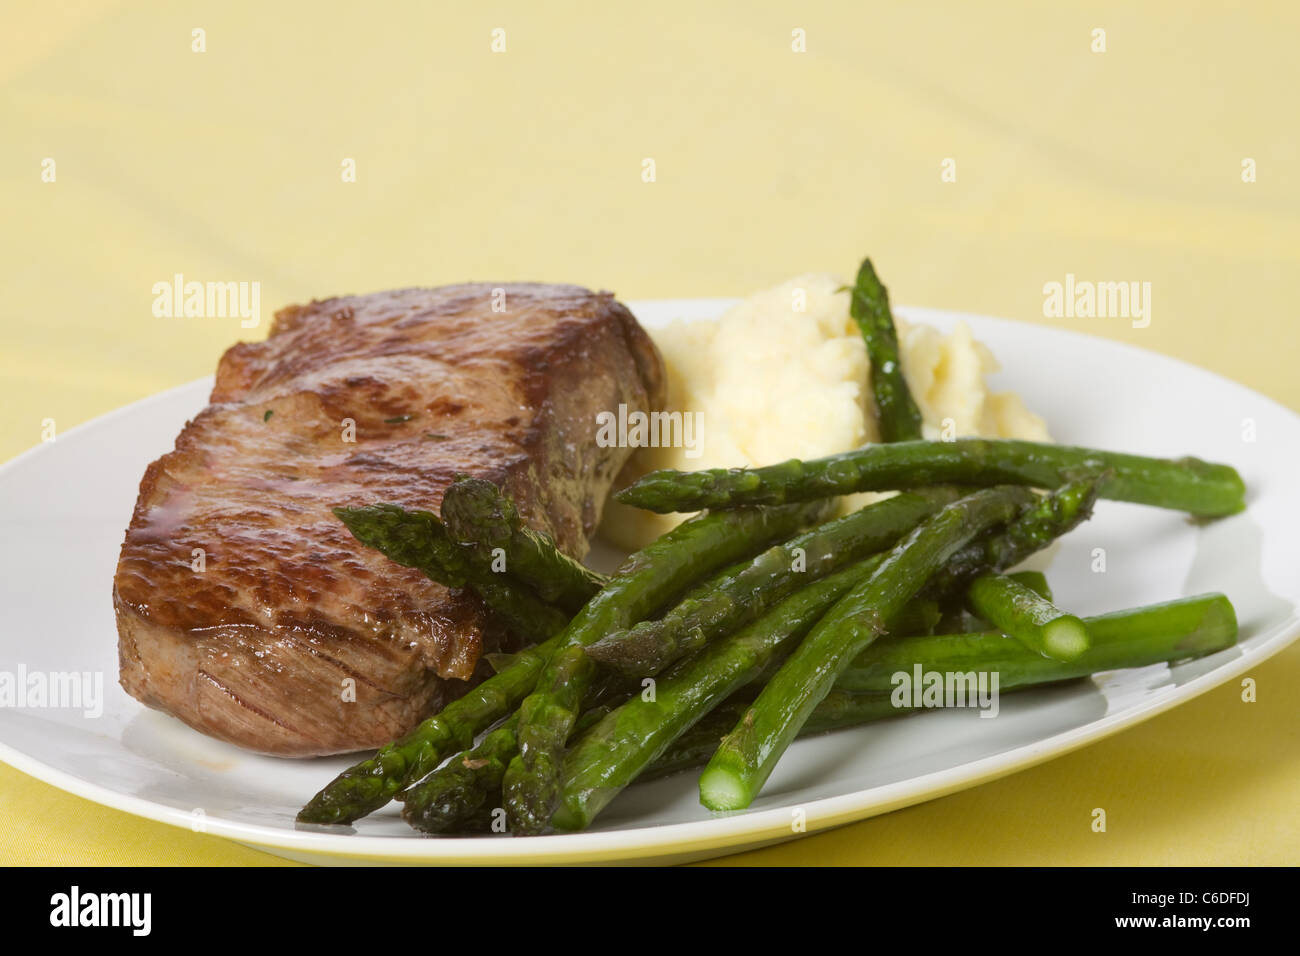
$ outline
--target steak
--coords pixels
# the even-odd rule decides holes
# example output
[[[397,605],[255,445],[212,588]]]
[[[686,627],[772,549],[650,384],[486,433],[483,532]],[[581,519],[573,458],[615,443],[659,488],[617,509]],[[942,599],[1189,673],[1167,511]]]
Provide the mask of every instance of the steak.
[[[236,344],[221,358],[209,405],[183,428],[173,450],[147,467],[123,545],[114,583],[121,684],[133,697],[213,736],[262,753],[293,756],[325,755],[378,746],[402,734],[483,676],[482,653],[514,647],[509,634],[472,592],[450,590],[356,543],[331,508],[384,502],[437,511],[444,490],[459,472],[490,479],[514,498],[524,519],[574,557],[584,556],[608,490],[631,450],[596,444],[596,413],[619,408],[659,410],[664,398],[664,370],[658,352],[630,312],[610,295],[564,285],[483,283],[328,299],[279,311],[265,342]]]

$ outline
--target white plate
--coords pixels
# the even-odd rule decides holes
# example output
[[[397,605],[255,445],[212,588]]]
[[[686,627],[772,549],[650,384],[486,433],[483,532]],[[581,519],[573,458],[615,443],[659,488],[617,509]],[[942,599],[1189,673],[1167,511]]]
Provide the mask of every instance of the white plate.
[[[1030,408],[1044,415],[1058,441],[1159,455],[1192,454],[1237,465],[1250,488],[1247,513],[1201,526],[1177,513],[1103,501],[1093,520],[1066,538],[1052,558],[1052,582],[1061,604],[1083,614],[1213,590],[1225,591],[1238,608],[1242,637],[1237,647],[1185,665],[1117,672],[1067,686],[1004,696],[997,720],[980,720],[972,710],[935,712],[795,743],[750,811],[715,817],[698,805],[694,774],[628,788],[587,833],[529,838],[424,838],[406,827],[391,807],[343,832],[296,828],[293,815],[302,803],[350,761],[340,758],[293,761],[253,755],[205,737],[129,698],[119,687],[110,582],[144,466],[171,447],[182,424],[205,404],[210,381],[195,382],[143,401],[70,431],[0,468],[0,510],[5,547],[0,555],[0,672],[90,671],[104,674],[104,714],[93,720],[74,710],[0,708],[0,758],[33,776],[94,801],[162,822],[218,834],[295,859],[337,862],[517,862],[682,861],[789,839],[796,809],[810,832],[930,799],[1054,757],[1164,711],[1252,668],[1300,635],[1300,508],[1293,493],[1300,417],[1242,386],[1168,358],[1104,340],[1010,321],[904,308],[906,318],[946,327],[963,318],[1003,363],[995,385],[1020,391]],[[632,308],[648,325],[682,317],[714,317],[729,303],[719,300],[637,302]],[[1106,549],[1106,573],[1092,572],[1095,548]],[[1242,440],[1245,419],[1252,419],[1257,441]]]

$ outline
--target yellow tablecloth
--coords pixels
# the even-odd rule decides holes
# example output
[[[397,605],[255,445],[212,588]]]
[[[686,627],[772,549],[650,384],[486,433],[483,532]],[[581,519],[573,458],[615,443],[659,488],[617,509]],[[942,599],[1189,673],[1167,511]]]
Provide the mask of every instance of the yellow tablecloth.
[[[313,296],[478,278],[569,280],[634,298],[740,295],[806,270],[848,271],[869,251],[898,301],[1010,316],[1129,341],[1219,371],[1300,409],[1296,283],[1300,246],[1300,171],[1293,94],[1300,87],[1299,14],[1280,5],[899,3],[404,4],[87,3],[8,5],[0,38],[0,181],[3,185],[0,459],[36,444],[45,417],[66,427],[211,371],[222,349],[247,332],[233,319],[155,319],[152,286],[171,277],[260,281],[263,312]],[[1300,683],[1300,645],[1257,670],[1259,702],[1245,705],[1233,684],[1099,745],[989,785],[787,845],[729,859],[749,863],[1300,863],[1300,748],[1293,694]],[[275,859],[227,842],[134,819],[0,768],[0,863],[268,863]],[[1152,282],[1152,321],[1044,318],[1042,285],[1065,277]],[[1107,807],[1108,832],[1091,832],[1090,809]]]

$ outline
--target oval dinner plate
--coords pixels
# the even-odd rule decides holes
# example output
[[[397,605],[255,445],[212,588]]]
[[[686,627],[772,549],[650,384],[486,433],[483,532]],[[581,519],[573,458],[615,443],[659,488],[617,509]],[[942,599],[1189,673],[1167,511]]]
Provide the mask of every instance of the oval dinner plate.
[[[1247,512],[1202,525],[1179,513],[1102,501],[1093,519],[1068,536],[1046,559],[1059,604],[1086,615],[1218,589],[1236,604],[1242,629],[1238,646],[1190,663],[1113,672],[1079,682],[1004,696],[996,719],[981,719],[975,710],[936,711],[795,742],[750,811],[713,816],[698,804],[694,773],[628,788],[586,833],[537,837],[423,838],[401,822],[393,805],[350,828],[298,828],[293,818],[300,805],[350,761],[345,758],[290,760],[254,755],[208,738],[126,696],[117,683],[117,642],[110,594],[117,556],[145,465],[171,448],[183,423],[205,405],[211,382],[199,381],[144,400],[72,430],[0,467],[4,546],[0,564],[0,673],[81,672],[103,675],[102,715],[71,709],[0,706],[0,758],[27,773],[90,800],[155,820],[230,838],[286,857],[319,862],[497,863],[672,862],[705,857],[793,838],[796,817],[809,833],[954,792],[1060,755],[1169,709],[1252,668],[1300,635],[1300,507],[1293,490],[1300,417],[1241,385],[1175,360],[1112,341],[1004,320],[919,309],[899,309],[901,316],[945,328],[965,320],[1003,365],[994,386],[1018,391],[1047,421],[1056,441],[1163,456],[1191,454],[1236,465],[1249,487]],[[727,300],[634,302],[633,310],[647,325],[719,315]]]

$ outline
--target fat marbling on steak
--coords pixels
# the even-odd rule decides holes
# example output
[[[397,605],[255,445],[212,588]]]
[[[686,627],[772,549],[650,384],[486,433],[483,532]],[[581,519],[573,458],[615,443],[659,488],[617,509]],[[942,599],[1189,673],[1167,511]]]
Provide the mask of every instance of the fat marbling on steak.
[[[584,555],[611,484],[631,451],[596,444],[596,414],[619,407],[656,411],[663,401],[664,371],[658,352],[630,312],[610,295],[564,285],[482,283],[331,299],[281,310],[265,342],[235,344],[221,359],[209,405],[182,429],[173,451],[148,466],[122,549],[114,584],[121,682],[130,695],[211,735],[259,752],[296,756],[323,755],[377,746],[401,734],[469,685],[483,652],[507,645],[508,636],[472,593],[449,590],[357,543],[330,509],[381,502],[437,511],[443,491],[460,472],[494,480],[513,496],[525,518],[571,555]]]

